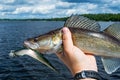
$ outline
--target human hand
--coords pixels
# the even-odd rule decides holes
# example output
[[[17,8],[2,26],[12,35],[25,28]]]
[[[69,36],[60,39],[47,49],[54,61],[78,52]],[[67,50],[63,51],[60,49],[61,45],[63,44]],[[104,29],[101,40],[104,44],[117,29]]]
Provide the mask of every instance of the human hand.
[[[72,36],[71,38],[71,33],[68,28],[64,27],[63,30],[63,44],[64,54],[60,53],[55,54],[64,62],[64,63],[69,69],[72,73],[74,77],[75,74],[84,70],[92,70],[97,71],[97,66],[96,61],[94,56],[89,54],[83,54],[85,53],[80,50],[80,49],[73,45]]]

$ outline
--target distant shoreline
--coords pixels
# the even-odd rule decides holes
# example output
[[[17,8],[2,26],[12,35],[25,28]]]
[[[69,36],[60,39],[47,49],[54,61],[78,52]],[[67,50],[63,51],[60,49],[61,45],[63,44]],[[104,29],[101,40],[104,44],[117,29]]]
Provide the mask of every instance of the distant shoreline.
[[[100,21],[120,21],[120,13],[116,14],[109,14],[105,13],[107,14],[81,14],[81,16],[84,16],[89,18],[93,20]],[[56,18],[42,19],[38,18],[24,19],[0,19],[0,21],[67,21],[65,20],[69,17],[64,17],[60,18]]]

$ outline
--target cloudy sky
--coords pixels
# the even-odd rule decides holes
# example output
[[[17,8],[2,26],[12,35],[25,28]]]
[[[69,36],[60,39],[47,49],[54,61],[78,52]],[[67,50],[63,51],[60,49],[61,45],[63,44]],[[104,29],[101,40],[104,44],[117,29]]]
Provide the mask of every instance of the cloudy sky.
[[[70,16],[72,14],[79,14],[96,13],[120,13],[120,0],[0,0],[0,18],[48,18],[61,17]]]

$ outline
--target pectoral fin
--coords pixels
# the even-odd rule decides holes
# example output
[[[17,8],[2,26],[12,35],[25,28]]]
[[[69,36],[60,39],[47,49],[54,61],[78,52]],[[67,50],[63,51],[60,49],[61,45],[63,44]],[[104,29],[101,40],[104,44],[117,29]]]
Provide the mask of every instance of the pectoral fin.
[[[120,59],[116,58],[107,58],[103,57],[102,59],[103,65],[105,69],[105,70],[108,74],[112,74],[114,72],[119,68],[120,68]]]
[[[35,59],[36,59],[47,66],[53,70],[53,71],[58,72],[52,64],[41,54],[37,52],[35,52],[36,57],[35,55],[35,57],[31,56],[32,57]],[[30,56],[30,55],[29,54],[29,56]]]

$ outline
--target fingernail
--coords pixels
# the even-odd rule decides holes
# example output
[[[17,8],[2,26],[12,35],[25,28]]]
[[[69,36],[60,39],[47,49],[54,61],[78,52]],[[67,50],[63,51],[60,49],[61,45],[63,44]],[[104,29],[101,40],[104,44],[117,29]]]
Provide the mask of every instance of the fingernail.
[[[62,30],[63,34],[66,34],[68,30],[67,26],[66,28],[65,26]]]

